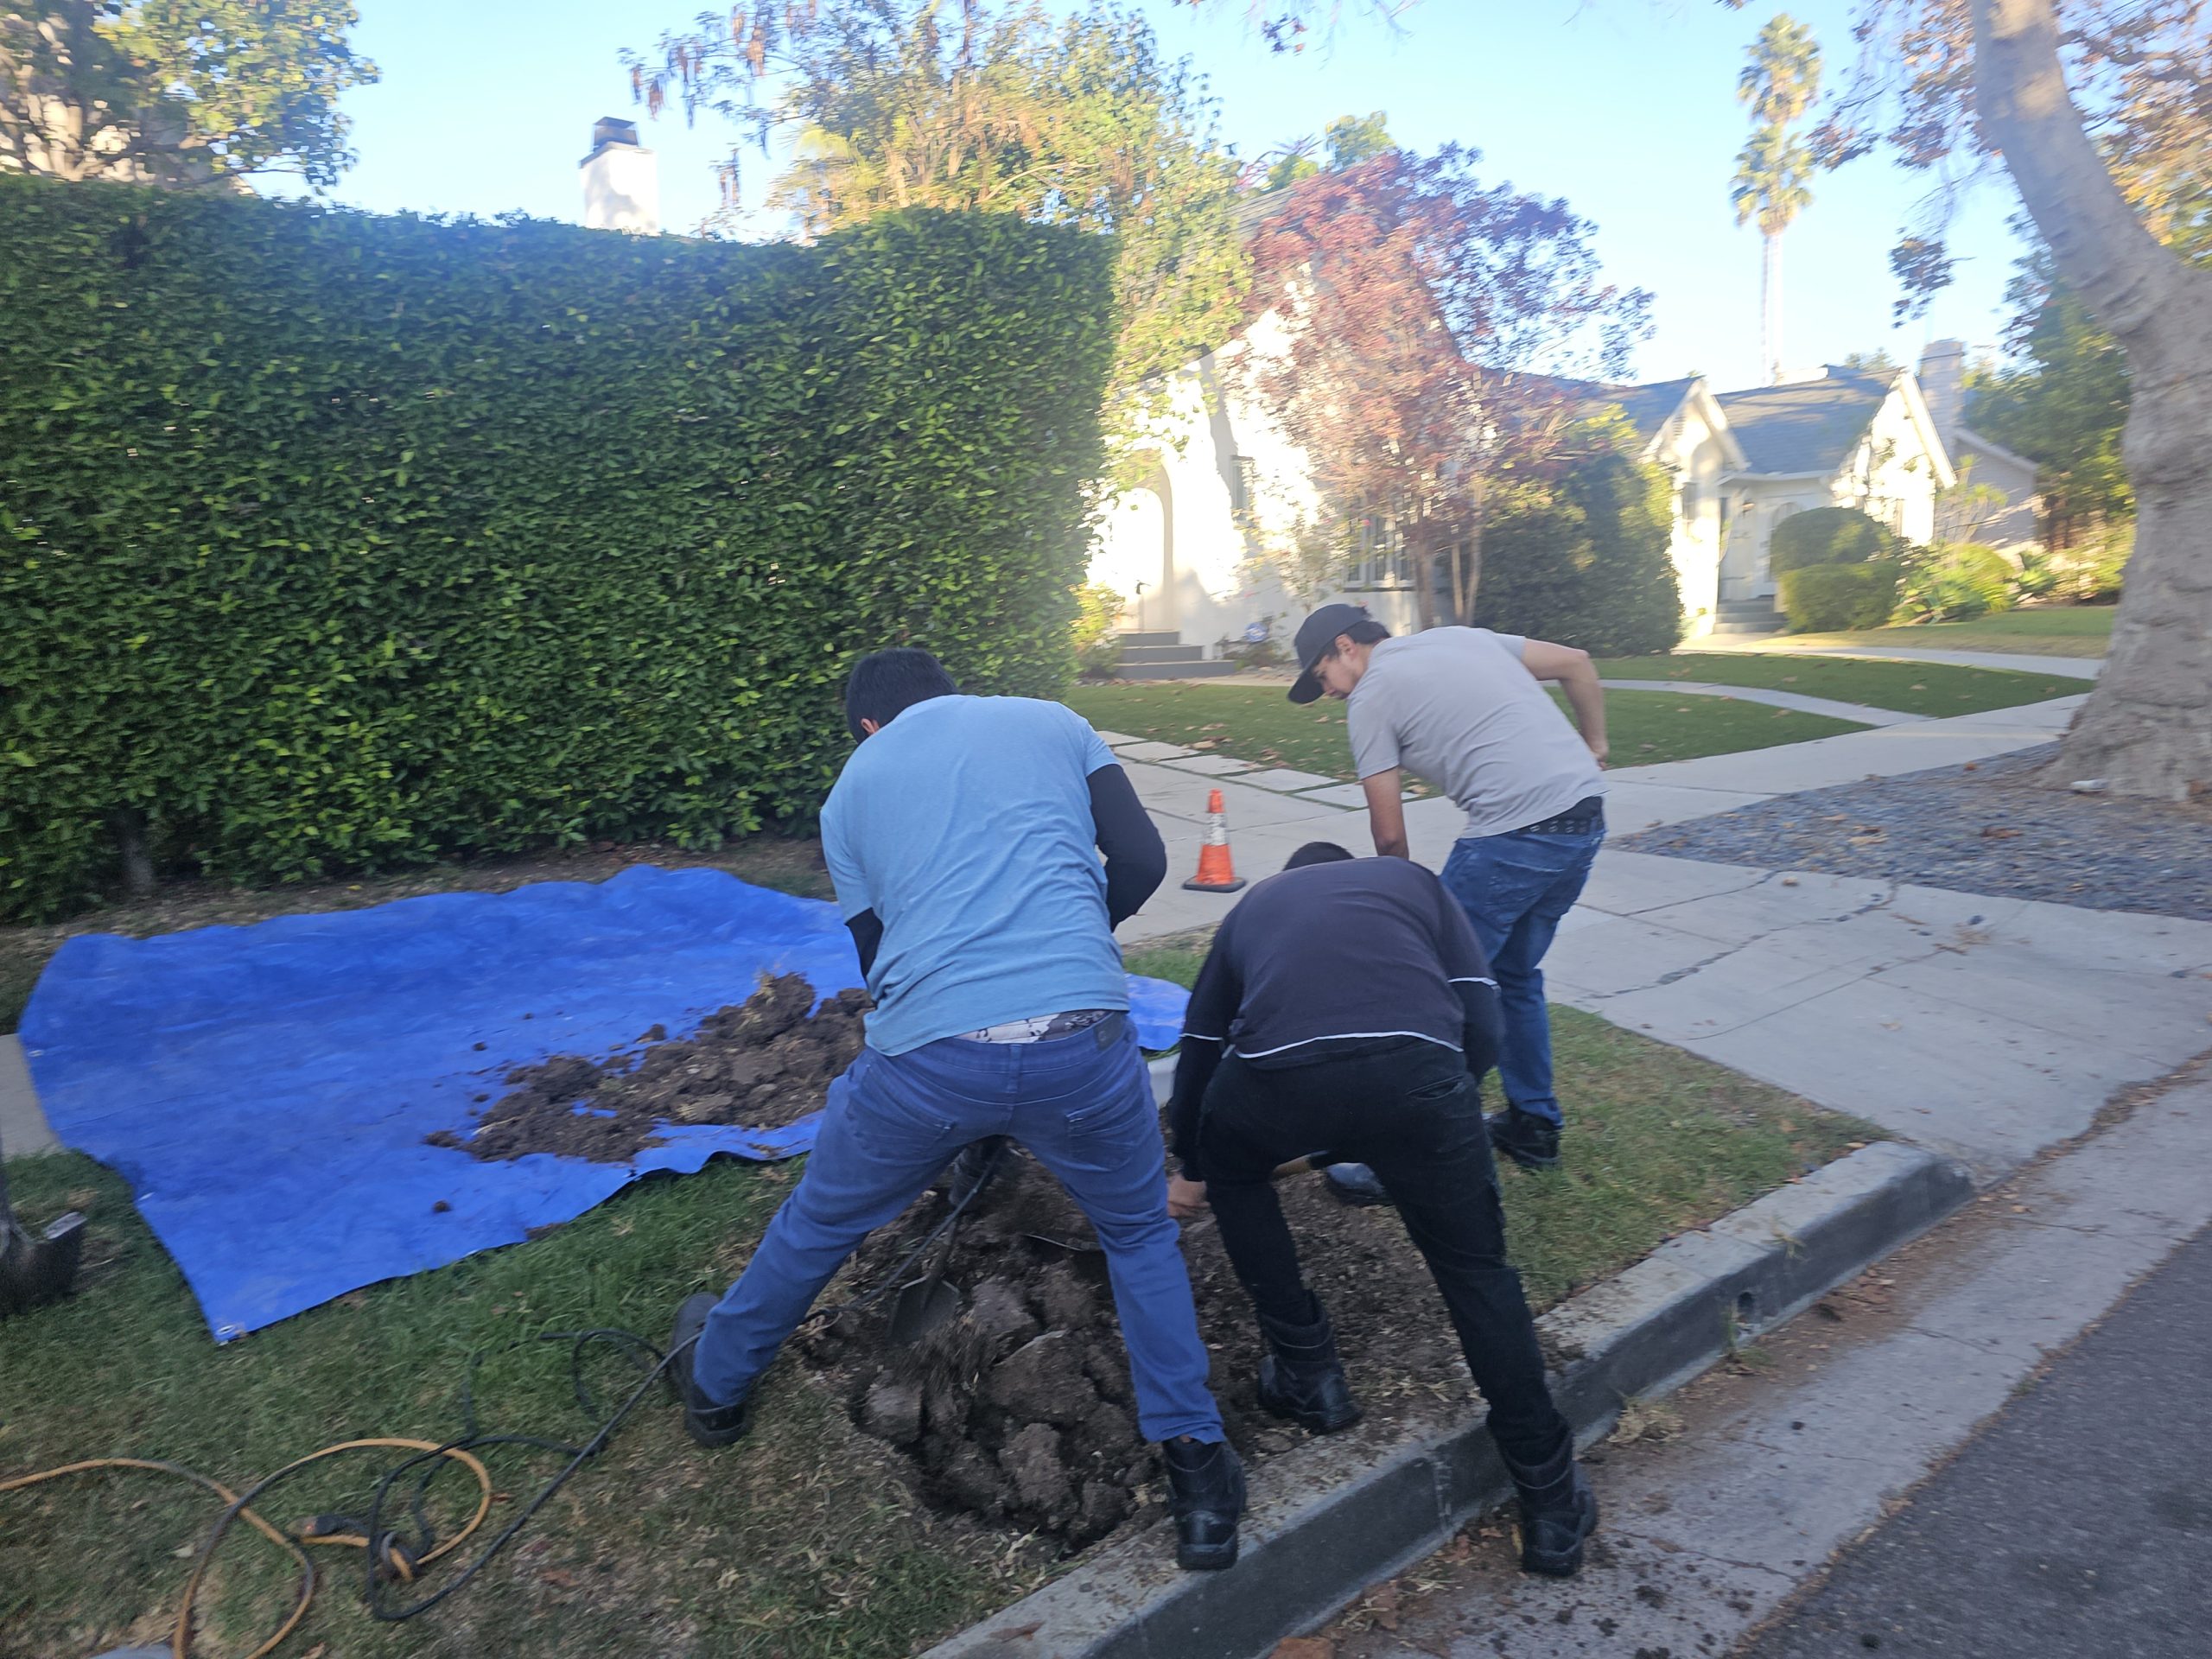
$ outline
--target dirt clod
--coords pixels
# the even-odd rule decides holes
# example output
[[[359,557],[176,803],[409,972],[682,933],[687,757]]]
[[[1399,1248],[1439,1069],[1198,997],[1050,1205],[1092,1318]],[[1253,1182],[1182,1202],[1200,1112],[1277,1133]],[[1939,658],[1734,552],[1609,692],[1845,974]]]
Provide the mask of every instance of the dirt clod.
[[[643,1035],[644,1049],[598,1058],[563,1054],[507,1073],[509,1090],[480,1112],[474,1134],[443,1129],[428,1137],[432,1144],[461,1149],[483,1160],[504,1160],[542,1152],[609,1162],[626,1161],[659,1141],[664,1124],[711,1123],[766,1128],[785,1126],[822,1107],[830,1084],[858,1055],[868,998],[857,988],[842,990],[814,1010],[815,989],[796,973],[766,980],[751,999],[710,1014],[691,1038],[671,1041],[658,1025]]]

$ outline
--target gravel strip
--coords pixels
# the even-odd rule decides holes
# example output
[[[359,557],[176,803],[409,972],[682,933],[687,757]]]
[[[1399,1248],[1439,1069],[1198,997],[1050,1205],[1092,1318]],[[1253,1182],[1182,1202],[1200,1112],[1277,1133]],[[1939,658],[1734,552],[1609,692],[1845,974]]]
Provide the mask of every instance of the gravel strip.
[[[1778,797],[1756,805],[1620,838],[1612,843],[1622,849],[1738,865],[1874,877],[1999,896],[2212,921],[2212,806],[2151,802],[2125,797],[2078,794],[2037,783],[2036,773],[2056,756],[2057,745],[2050,743],[1983,761]]]

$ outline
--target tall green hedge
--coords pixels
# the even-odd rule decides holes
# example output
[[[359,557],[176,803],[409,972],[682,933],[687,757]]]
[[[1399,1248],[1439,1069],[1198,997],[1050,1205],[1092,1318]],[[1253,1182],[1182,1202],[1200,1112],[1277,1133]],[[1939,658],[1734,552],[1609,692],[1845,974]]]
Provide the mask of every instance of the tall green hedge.
[[[143,823],[158,863],[256,882],[604,836],[702,842],[814,811],[847,747],[836,691],[853,653],[892,642],[928,645],[973,689],[1048,695],[1065,683],[1089,483],[1103,471],[1098,408],[1114,346],[1107,239],[998,216],[901,214],[803,248],[634,238],[527,220],[446,225],[253,200],[0,177],[0,914],[38,917],[83,903],[116,876],[116,825]]]

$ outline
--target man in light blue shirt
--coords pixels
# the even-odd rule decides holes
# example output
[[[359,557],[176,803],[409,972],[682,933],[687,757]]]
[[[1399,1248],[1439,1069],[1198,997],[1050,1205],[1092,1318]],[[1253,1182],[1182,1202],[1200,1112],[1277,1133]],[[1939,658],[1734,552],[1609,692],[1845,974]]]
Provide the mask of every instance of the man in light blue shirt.
[[[866,1234],[895,1217],[970,1143],[997,1135],[1020,1141],[1060,1180],[1091,1222],[1104,1250],[1130,1363],[1141,1432],[1162,1446],[1184,1567],[1225,1567],[1235,1560],[1244,1482],[1211,1395],[1186,1270],[1166,1202],[1164,1147],[1147,1075],[1128,1015],[1127,979],[1111,930],[1147,899],[1166,874],[1166,852],[1126,776],[1095,731],[1064,705],[1027,699],[965,697],[925,651],[880,651],[856,663],[845,690],[848,719],[860,743],[823,807],[823,852],[874,1003],[863,1052],[834,1085],[803,1180],[773,1219],[746,1272],[722,1298],[695,1294],[679,1311],[671,1344],[690,1433],[703,1446],[728,1445],[748,1431],[754,1381]]]

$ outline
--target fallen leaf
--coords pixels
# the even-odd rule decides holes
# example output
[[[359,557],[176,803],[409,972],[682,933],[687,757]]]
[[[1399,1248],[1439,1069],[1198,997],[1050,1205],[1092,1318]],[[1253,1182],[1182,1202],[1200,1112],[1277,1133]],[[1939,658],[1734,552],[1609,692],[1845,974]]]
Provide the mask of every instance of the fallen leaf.
[[[2023,832],[2016,829],[1993,824],[1985,826],[1980,832],[1982,838],[1996,840],[2016,838]]]

